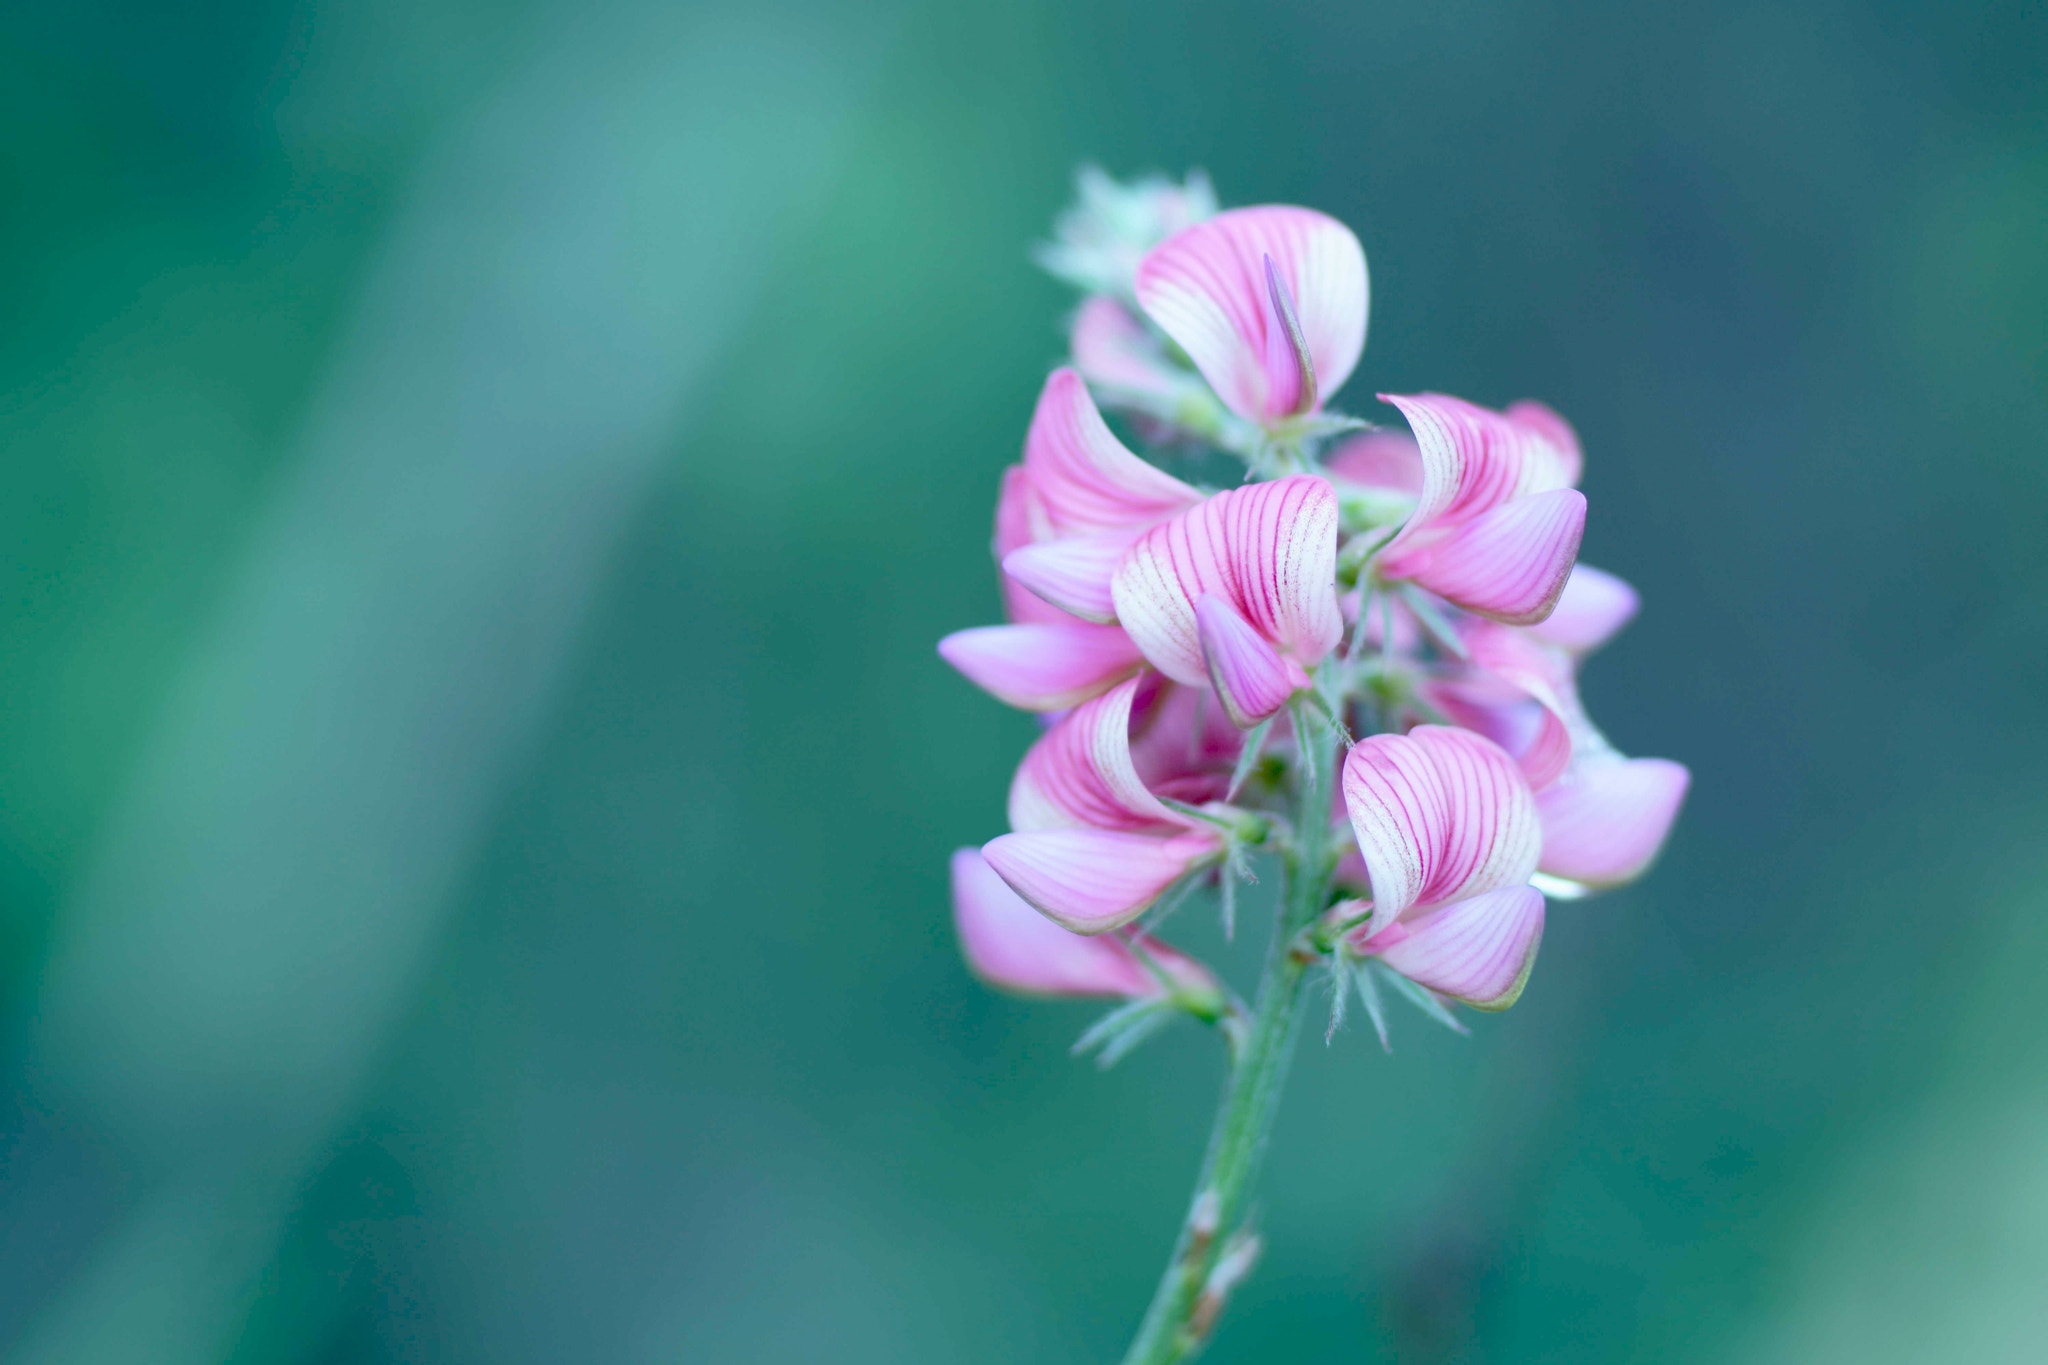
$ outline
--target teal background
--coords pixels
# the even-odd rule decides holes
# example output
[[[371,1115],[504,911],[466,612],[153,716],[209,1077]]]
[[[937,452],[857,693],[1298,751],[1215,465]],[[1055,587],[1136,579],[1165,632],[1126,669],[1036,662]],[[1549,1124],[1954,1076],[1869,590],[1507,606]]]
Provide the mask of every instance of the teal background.
[[[1588,671],[1589,702],[1622,748],[1687,761],[1694,795],[1662,864],[1637,888],[1557,910],[1524,1003],[1461,1040],[1403,1014],[1390,1058],[1357,1031],[1304,1045],[1263,1182],[1268,1256],[1223,1323],[1214,1361],[2033,1361],[2048,1318],[2048,1033],[2044,1028],[2048,493],[2048,88],[2034,6],[1199,3],[627,5],[88,1],[0,15],[0,1065],[0,1347],[31,1362],[1111,1361],[1133,1327],[1184,1204],[1219,1076],[1214,1040],[1186,1028],[1103,1074],[1064,1055],[1092,1008],[990,996],[964,974],[947,926],[945,854],[1000,831],[1007,773],[1033,731],[938,663],[933,641],[998,609],[986,542],[997,471],[1014,457],[1068,297],[1026,263],[1083,158],[1120,172],[1206,166],[1226,201],[1312,203],[1355,226],[1373,264],[1373,321],[1350,407],[1379,388],[1550,400],[1589,449],[1587,559],[1638,584],[1646,612]]]

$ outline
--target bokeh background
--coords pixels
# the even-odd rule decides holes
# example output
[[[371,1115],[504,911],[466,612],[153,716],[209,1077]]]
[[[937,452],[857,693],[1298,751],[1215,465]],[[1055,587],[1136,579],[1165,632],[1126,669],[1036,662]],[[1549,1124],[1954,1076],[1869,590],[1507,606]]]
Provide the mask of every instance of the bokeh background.
[[[1000,831],[1006,775],[1032,730],[940,665],[932,641],[996,612],[987,525],[1068,301],[1026,262],[1084,158],[1116,172],[1205,166],[1228,202],[1309,202],[1354,224],[1373,263],[1375,316],[1349,407],[1386,388],[1552,401],[1589,447],[1587,559],[1639,584],[1647,611],[1589,670],[1589,701],[1622,747],[1690,763],[1695,794],[1662,865],[1635,889],[1558,910],[1525,1002],[1463,1040],[1400,1016],[1392,1057],[1357,1031],[1304,1046],[1263,1185],[1269,1257],[1224,1322],[1215,1361],[1885,1362],[2036,1360],[2048,1325],[2048,725],[2048,387],[2048,30],[2036,5],[1455,3],[673,4],[84,0],[0,14],[0,1066],[0,1347],[19,1362],[1013,1362],[1114,1360],[1136,1320],[1187,1196],[1220,1072],[1213,1038],[1185,1028],[1105,1074],[1064,1055],[1091,1007],[992,997],[963,972],[946,923],[945,854]]]

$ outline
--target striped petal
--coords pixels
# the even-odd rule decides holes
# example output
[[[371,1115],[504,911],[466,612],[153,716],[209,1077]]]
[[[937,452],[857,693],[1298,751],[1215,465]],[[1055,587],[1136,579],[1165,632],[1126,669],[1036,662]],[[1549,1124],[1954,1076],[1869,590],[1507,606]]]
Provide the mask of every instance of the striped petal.
[[[1130,544],[1134,533],[1126,528],[1026,545],[1005,555],[1000,564],[1006,576],[1046,603],[1083,620],[1106,624],[1116,619],[1111,587],[1115,568]]]
[[[1136,456],[1119,442],[1104,422],[1080,375],[1071,368],[1055,369],[1043,387],[1025,442],[1024,463],[1053,533],[1060,537],[1147,526],[1199,502],[1200,492]]]
[[[1209,832],[1192,832],[1170,838],[1101,829],[1058,829],[1002,835],[982,848],[986,861],[1024,900],[1059,925],[1081,934],[1101,934],[1138,918],[1175,881],[1218,857],[1221,839]]]
[[[1574,568],[1550,616],[1530,629],[1537,637],[1578,654],[1588,653],[1604,644],[1634,617],[1640,605],[1637,592],[1620,577],[1579,562]]]
[[[1368,942],[1366,952],[1376,952],[1391,968],[1432,990],[1483,1010],[1505,1010],[1519,998],[1535,959],[1544,924],[1544,897],[1531,886],[1509,886],[1461,900],[1399,925],[1393,931],[1404,931],[1396,941],[1390,932],[1379,936],[1390,941],[1381,949]]]
[[[1579,764],[1562,780],[1536,797],[1544,835],[1540,871],[1596,890],[1616,886],[1640,877],[1659,853],[1689,788],[1689,771],[1681,764],[1660,758],[1627,759],[1611,754]]]
[[[1229,604],[1213,594],[1204,593],[1195,603],[1198,631],[1208,676],[1232,724],[1247,730],[1279,710],[1295,692],[1309,687],[1309,679],[1299,664],[1283,655],[1253,629]]]
[[[1559,448],[1541,423],[1530,424],[1447,395],[1428,393],[1379,396],[1402,412],[1416,437],[1423,469],[1422,490],[1415,511],[1380,556],[1382,574],[1393,579],[1412,576],[1403,565],[1408,551],[1441,533],[1520,497],[1568,488],[1577,480],[1576,442],[1569,452]]]
[[[1114,626],[1076,623],[1007,625],[975,628],[952,633],[939,642],[938,654],[970,680],[1007,704],[1031,711],[1060,710],[1077,705],[1138,672],[1144,659],[1126,633]]]
[[[1334,583],[1338,506],[1334,489],[1321,477],[1299,475],[1224,491],[1139,537],[1116,568],[1111,588],[1116,615],[1154,666],[1178,682],[1196,686],[1209,680],[1194,603],[1206,592],[1224,601],[1262,637],[1305,668],[1315,666],[1336,644],[1344,628]]]
[[[1138,268],[1135,293],[1142,308],[1188,355],[1226,405],[1246,419],[1266,424],[1315,406],[1317,398],[1336,392],[1350,375],[1364,346],[1370,288],[1363,251],[1350,229],[1326,215],[1293,206],[1264,206],[1228,211],[1179,232],[1148,253]],[[1297,360],[1296,335],[1308,360],[1306,376]]]
[[[964,848],[953,853],[950,868],[956,930],[970,970],[991,986],[1023,994],[1053,996],[1119,996],[1142,998],[1161,994],[1165,986],[1121,938],[1080,936],[1053,923],[1017,895],[987,863],[978,849]],[[1155,939],[1141,939],[1147,953],[1172,982],[1194,993],[1214,993],[1218,985],[1205,967]]]
[[[1556,472],[1551,476],[1561,480],[1561,486],[1577,486],[1583,472],[1583,452],[1577,433],[1563,417],[1545,404],[1532,400],[1522,400],[1509,404],[1503,414],[1508,420],[1536,437],[1549,447]]]
[[[1346,808],[1372,884],[1376,928],[1408,912],[1527,882],[1536,868],[1542,838],[1534,796],[1512,758],[1493,741],[1468,731],[1425,724],[1405,735],[1377,734],[1355,745],[1345,760],[1342,787]]]
[[[1013,831],[1081,828],[1172,833],[1187,822],[1154,796],[1134,764],[1129,737],[1133,704],[1142,680],[1134,678],[1079,706],[1055,723],[1027,752],[1013,780],[1009,797],[1008,817]]]
[[[1584,529],[1587,502],[1577,490],[1561,489],[1514,499],[1456,527],[1449,535],[1400,558],[1400,568],[1387,564],[1389,576],[1407,577],[1459,606],[1497,621],[1521,625],[1543,621],[1552,611],[1572,570]]]

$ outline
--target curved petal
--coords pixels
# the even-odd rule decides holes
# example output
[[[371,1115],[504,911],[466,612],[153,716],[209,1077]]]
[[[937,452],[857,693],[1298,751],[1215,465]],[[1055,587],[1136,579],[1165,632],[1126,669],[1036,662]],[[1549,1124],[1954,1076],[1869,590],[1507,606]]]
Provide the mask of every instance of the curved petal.
[[[1544,897],[1531,886],[1506,887],[1469,897],[1394,927],[1406,933],[1382,947],[1369,941],[1365,951],[1376,952],[1389,967],[1432,990],[1486,1011],[1505,1010],[1519,998],[1535,959],[1544,924]]]
[[[1006,554],[1000,563],[1004,574],[1042,600],[1064,612],[1087,621],[1109,623],[1116,619],[1111,587],[1113,572],[1131,542],[1132,534],[1129,530],[1112,530],[1089,535],[1081,535],[1023,546]]]
[[[978,849],[965,847],[953,853],[950,867],[955,923],[964,956],[975,974],[992,986],[1029,994],[1145,997],[1161,992],[1160,984],[1120,939],[1080,936],[1053,923],[1017,895],[987,863]]]
[[[1233,725],[1246,730],[1278,711],[1295,692],[1309,687],[1309,679],[1299,664],[1281,654],[1263,638],[1227,603],[1213,594],[1204,593],[1195,603],[1199,635],[1209,678]]]
[[[1457,726],[1477,732],[1496,743],[1512,755],[1533,790],[1540,791],[1566,771],[1573,749],[1571,734],[1560,710],[1520,688],[1477,670],[1464,676],[1427,680],[1420,685],[1423,696]]]
[[[1181,876],[1214,859],[1221,846],[1218,836],[1201,831],[1168,838],[1099,829],[1061,829],[1005,834],[982,847],[988,864],[1027,902],[1061,926],[1083,934],[1099,934],[1119,927],[1138,917]]]
[[[1043,386],[1026,439],[1024,462],[1052,529],[1061,536],[1146,526],[1200,501],[1200,492],[1138,457],[1122,445],[1106,426],[1080,375],[1070,367],[1055,370]]]
[[[1387,565],[1389,576],[1404,576],[1460,606],[1494,620],[1521,626],[1542,621],[1550,614],[1569,577],[1583,534],[1587,502],[1577,490],[1564,489],[1516,498],[1465,523],[1444,538],[1406,558],[1404,570]]]
[[[968,679],[1008,704],[1032,711],[1061,710],[1081,703],[1136,673],[1143,664],[1142,656],[1124,631],[1114,626],[1073,623],[978,627],[949,634],[939,642],[938,653]]]
[[[1414,513],[1381,554],[1382,569],[1390,578],[1410,576],[1397,566],[1405,553],[1431,532],[1466,522],[1516,498],[1570,487],[1577,475],[1572,463],[1541,429],[1446,394],[1427,393],[1411,395],[1380,395],[1381,399],[1400,410],[1416,436],[1423,469],[1423,488]]]
[[[1544,832],[1540,870],[1594,888],[1614,887],[1632,880],[1645,871],[1661,849],[1689,787],[1689,772],[1683,765],[1667,760],[1610,758],[1581,765],[1536,798]]]
[[[1555,486],[1576,486],[1583,473],[1583,451],[1576,432],[1562,416],[1543,403],[1533,400],[1520,400],[1509,405],[1502,414],[1509,420],[1537,437],[1547,449],[1546,457],[1553,467],[1544,477],[1556,480]]]
[[[1197,686],[1208,679],[1193,602],[1206,592],[1222,599],[1265,639],[1306,667],[1313,667],[1335,647],[1344,629],[1335,586],[1335,557],[1339,510],[1333,487],[1318,476],[1300,475],[1227,490],[1142,535],[1118,563],[1111,586],[1117,616],[1153,665],[1176,681]]]
[[[1580,562],[1576,564],[1550,616],[1531,628],[1533,635],[1578,654],[1588,653],[1604,644],[1634,617],[1639,607],[1639,596],[1629,584],[1617,576]]]
[[[1535,869],[1541,846],[1541,829],[1528,783],[1509,755],[1491,740],[1468,731],[1425,724],[1405,735],[1380,734],[1360,741],[1346,757],[1342,781],[1345,805],[1372,883],[1375,929],[1407,912],[1526,882]]]
[[[993,536],[993,552],[998,565],[1012,551],[1053,534],[1028,472],[1019,463],[1004,470],[998,501]],[[1006,574],[998,574],[1008,618],[1015,623],[1052,623],[1073,621],[1071,616],[1043,599]]]
[[[1192,375],[1168,362],[1155,336],[1147,330],[1143,322],[1115,298],[1098,294],[1084,300],[1072,321],[1069,344],[1074,366],[1089,383],[1105,390],[1171,404],[1196,383]]]
[[[1281,298],[1290,306],[1311,364],[1313,392],[1326,396],[1340,388],[1355,367],[1364,343],[1370,289],[1363,250],[1349,229],[1329,216],[1294,206],[1263,206],[1228,211],[1183,230],[1148,252],[1137,272],[1136,294],[1141,307],[1193,361],[1225,404],[1246,419],[1265,423],[1294,413],[1303,396]]]
[[[1338,444],[1323,460],[1325,472],[1334,479],[1371,488],[1415,496],[1421,493],[1424,481],[1422,460],[1417,443],[1410,434],[1382,428],[1353,436]]]
[[[1035,742],[1020,764],[1009,793],[1008,813],[1012,829],[1018,832],[1059,828],[1094,828],[1129,831],[1171,832],[1187,822],[1154,796],[1135,767],[1129,740],[1132,705],[1142,680],[1134,678],[1073,709]]]

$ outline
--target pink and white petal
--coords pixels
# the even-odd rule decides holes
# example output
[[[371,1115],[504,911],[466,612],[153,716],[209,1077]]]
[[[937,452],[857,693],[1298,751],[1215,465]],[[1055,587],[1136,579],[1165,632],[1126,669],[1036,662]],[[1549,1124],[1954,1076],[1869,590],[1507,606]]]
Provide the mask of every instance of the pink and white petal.
[[[1383,734],[1360,740],[1346,756],[1340,784],[1347,812],[1370,883],[1375,916],[1367,929],[1377,930],[1417,904],[1440,862],[1448,836],[1449,814],[1443,781],[1430,751],[1406,736]]]
[[[1111,585],[1115,612],[1153,666],[1179,682],[1197,686],[1207,677],[1193,602],[1206,592],[1224,599],[1262,635],[1306,668],[1318,663],[1340,640],[1344,624],[1334,584],[1338,505],[1333,487],[1319,476],[1299,475],[1224,491],[1140,536],[1118,565]]]
[[[1192,375],[1167,361],[1154,337],[1139,318],[1117,300],[1107,295],[1092,295],[1083,302],[1074,318],[1069,337],[1074,366],[1090,384],[1115,392],[1170,403],[1195,383]]]
[[[1542,449],[1527,456],[1532,463],[1541,462],[1544,467],[1531,470],[1527,477],[1531,487],[1575,487],[1583,474],[1583,451],[1576,432],[1563,417],[1545,404],[1532,400],[1521,400],[1507,406],[1502,415],[1541,442]]]
[[[1508,886],[1524,884],[1535,871],[1542,844],[1542,831],[1533,794],[1518,765],[1497,743],[1470,731],[1426,724],[1411,730],[1406,738],[1424,752],[1437,771],[1443,795],[1445,817],[1435,859],[1418,901],[1424,906],[1458,900]]]
[[[1167,839],[1115,830],[1066,829],[1004,834],[982,848],[984,858],[1023,899],[1058,924],[1081,934],[1101,934],[1134,920],[1180,877],[1215,859],[1221,844],[1215,835],[1197,831]]]
[[[1645,871],[1660,851],[1689,789],[1689,772],[1683,765],[1664,759],[1611,757],[1578,765],[1566,778],[1536,797],[1543,827],[1543,849],[1539,867],[1547,874],[1594,888],[1614,887],[1632,880]]]
[[[1122,445],[1105,424],[1079,373],[1069,367],[1053,371],[1042,390],[1025,442],[1024,464],[1054,530],[1062,537],[1146,526],[1200,501],[1199,491],[1141,459]]]
[[[1232,604],[1251,624],[1306,667],[1314,667],[1342,638],[1343,619],[1335,587],[1336,547],[1341,510],[1333,486],[1314,475],[1297,475],[1231,490],[1210,501],[1229,521],[1229,565],[1233,579]]]
[[[1325,471],[1333,479],[1374,489],[1419,497],[1423,487],[1423,465],[1417,442],[1409,433],[1382,428],[1351,437],[1337,445],[1323,460]]]
[[[992,547],[998,564],[1013,550],[1054,534],[1028,473],[1021,464],[1011,466],[1004,471],[997,507]],[[1006,575],[999,575],[1007,616],[1015,624],[1071,622],[1073,618]]]
[[[1403,554],[1440,521],[1459,521],[1502,503],[1512,493],[1513,477],[1496,456],[1499,442],[1490,435],[1499,418],[1476,405],[1448,395],[1425,393],[1409,395],[1380,394],[1379,399],[1397,408],[1407,420],[1416,440],[1422,471],[1421,489],[1416,507],[1400,531],[1380,553],[1380,569],[1387,577],[1405,577]]]
[[[1128,741],[1133,701],[1144,680],[1133,677],[1066,714],[1032,745],[1020,764],[1010,789],[1008,811],[1012,830],[1021,832],[1057,828],[1083,828],[1170,833],[1188,822],[1156,799],[1137,771]]]
[[[950,867],[955,923],[964,956],[975,975],[994,987],[1033,995],[1145,997],[1161,993],[1161,985],[1120,939],[1083,936],[1058,926],[1017,895],[974,847],[955,850]]]
[[[1298,663],[1280,653],[1219,596],[1205,593],[1197,600],[1195,608],[1208,676],[1229,718],[1239,729],[1249,729],[1281,709],[1292,695],[1309,686],[1309,679]]]
[[[1107,624],[1117,618],[1110,585],[1117,565],[1130,544],[1132,532],[1119,529],[1029,544],[1012,551],[1001,560],[1002,571],[1011,579],[1059,610],[1088,621]]]
[[[1564,773],[1573,752],[1570,732],[1556,710],[1516,688],[1508,687],[1490,674],[1474,670],[1460,677],[1425,680],[1420,686],[1421,695],[1456,726],[1477,732],[1499,745],[1513,757],[1533,790],[1540,790]]]
[[[1088,700],[1136,673],[1143,665],[1142,656],[1124,631],[1114,626],[1075,623],[1010,625],[972,628],[947,635],[938,645],[939,654],[968,679],[1008,704],[1032,711],[1062,710]]]
[[[1586,507],[1584,496],[1571,488],[1517,498],[1477,517],[1422,552],[1427,560],[1407,573],[1418,584],[1471,611],[1508,624],[1526,625],[1542,621],[1550,614],[1570,574],[1583,535]]]
[[[1293,206],[1262,206],[1228,211],[1183,230],[1150,251],[1139,266],[1135,289],[1140,306],[1190,357],[1224,403],[1241,416],[1261,423],[1290,415],[1299,396],[1293,377],[1276,369],[1286,350],[1283,321],[1275,310],[1265,264],[1270,257],[1278,283],[1288,292],[1312,363],[1317,391],[1324,397],[1336,391],[1353,371],[1364,344],[1370,289],[1363,252],[1351,230],[1326,215]]]
[[[1544,924],[1544,898],[1534,888],[1524,885],[1506,887],[1452,903],[1399,925],[1408,932],[1400,941],[1368,944],[1389,967],[1432,990],[1482,1010],[1505,1010],[1519,998],[1535,959]]]
[[[1588,653],[1604,644],[1637,614],[1640,597],[1628,583],[1617,576],[1580,562],[1576,564],[1550,616],[1530,629],[1537,637],[1578,654]]]

